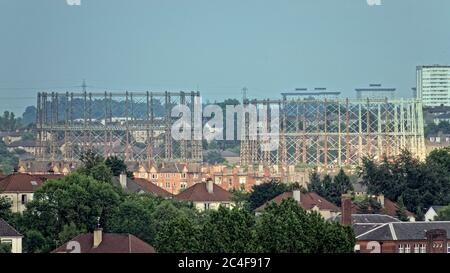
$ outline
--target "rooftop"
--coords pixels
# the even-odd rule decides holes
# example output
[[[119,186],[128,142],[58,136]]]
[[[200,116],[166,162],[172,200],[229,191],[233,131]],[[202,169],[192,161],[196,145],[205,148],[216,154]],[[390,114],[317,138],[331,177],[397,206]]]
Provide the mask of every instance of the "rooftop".
[[[340,211],[339,207],[338,207],[329,201],[314,192],[308,193],[300,193],[300,205],[304,210],[309,210],[316,206],[321,210]],[[290,192],[286,192],[279,195],[257,208],[255,211],[259,212],[264,210],[270,203],[274,202],[279,205],[283,200],[289,198],[293,198],[293,193],[291,190]]]
[[[4,220],[0,218],[0,237],[21,237],[22,235],[5,221]]]
[[[213,190],[210,194],[207,189],[207,182],[201,182],[197,183],[175,196],[176,199],[181,200],[196,202],[203,202],[207,201],[214,202],[231,202],[231,193],[219,186],[213,183]]]
[[[372,241],[387,240],[391,240],[395,241],[400,240],[426,240],[426,232],[431,230],[440,229],[446,230],[447,234],[447,238],[450,239],[450,221],[444,221],[440,222],[436,221],[437,222],[394,222],[382,224],[375,227],[371,229],[356,236],[356,240]]]
[[[92,233],[86,233],[73,238],[70,242],[74,241],[80,243],[80,253],[156,253],[155,249],[150,245],[135,236],[130,234],[126,234],[106,233],[102,234],[102,238],[101,242],[97,247],[93,247],[94,237]],[[72,251],[72,248],[66,243],[54,250],[53,253],[67,253]]]

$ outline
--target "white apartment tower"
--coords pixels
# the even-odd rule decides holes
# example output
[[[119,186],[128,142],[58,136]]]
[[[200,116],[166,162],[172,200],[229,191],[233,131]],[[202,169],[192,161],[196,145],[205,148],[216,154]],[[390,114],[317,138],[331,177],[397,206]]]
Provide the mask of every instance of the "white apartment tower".
[[[450,66],[436,65],[432,65],[428,66],[417,66],[417,79],[416,98],[421,99],[423,103],[423,106],[433,107],[438,106],[450,106]]]

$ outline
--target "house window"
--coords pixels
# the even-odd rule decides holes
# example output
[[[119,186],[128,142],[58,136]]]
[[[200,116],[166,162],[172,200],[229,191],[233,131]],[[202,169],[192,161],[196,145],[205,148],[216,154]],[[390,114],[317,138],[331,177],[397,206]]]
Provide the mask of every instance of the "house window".
[[[204,208],[205,210],[209,210],[210,208],[210,203],[204,203]]]
[[[186,173],[182,173],[181,176],[182,178],[186,178]]]
[[[152,179],[157,179],[158,177],[158,175],[156,174],[152,174]]]
[[[166,182],[166,187],[167,189],[170,188],[170,182]]]
[[[420,249],[420,253],[426,253],[427,252],[426,249],[426,244],[421,244]]]
[[[164,177],[169,178],[170,177],[168,173],[164,175],[166,176]]]
[[[198,174],[196,173],[194,173],[193,176],[194,178],[198,178]]]
[[[414,253],[420,253],[420,245],[418,244],[414,244]]]
[[[26,194],[22,194],[21,196],[21,200],[22,204],[26,204],[27,202],[27,195]]]
[[[2,239],[0,242],[0,244],[9,245],[11,249],[12,247],[12,239]]]
[[[222,204],[225,208],[229,208],[230,206],[230,204],[228,203],[222,203]]]
[[[180,186],[181,189],[185,189],[186,187],[186,183],[181,183]]]
[[[447,246],[447,253],[450,253],[450,243],[448,243]]]
[[[404,253],[405,252],[404,249],[404,245],[400,244],[399,247],[398,252],[400,253]]]
[[[406,244],[405,247],[405,253],[411,253],[411,245],[410,244]]]

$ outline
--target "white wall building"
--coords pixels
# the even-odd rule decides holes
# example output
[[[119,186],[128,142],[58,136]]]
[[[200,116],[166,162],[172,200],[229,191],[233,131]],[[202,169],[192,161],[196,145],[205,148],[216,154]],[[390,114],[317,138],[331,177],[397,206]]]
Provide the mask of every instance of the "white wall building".
[[[417,79],[416,98],[422,99],[424,106],[434,107],[443,105],[446,106],[450,106],[450,66],[434,65],[430,66],[417,66]]]

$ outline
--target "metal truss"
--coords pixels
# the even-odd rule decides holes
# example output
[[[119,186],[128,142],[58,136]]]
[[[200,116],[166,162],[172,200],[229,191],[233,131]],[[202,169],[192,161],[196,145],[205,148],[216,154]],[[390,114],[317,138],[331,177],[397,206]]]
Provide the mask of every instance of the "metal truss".
[[[301,164],[329,168],[360,165],[364,157],[370,157],[380,161],[384,156],[391,157],[399,154],[402,149],[407,149],[422,160],[425,156],[422,105],[421,101],[415,100],[352,100],[346,99],[300,100],[284,98],[280,100],[254,100],[247,102],[258,107],[265,106],[269,112],[272,106],[280,107],[280,124],[279,147],[274,151],[266,151],[261,148],[267,140],[261,132],[255,136],[249,135],[248,120],[245,118],[241,146],[241,164],[246,165],[294,165]]]
[[[202,162],[202,145],[200,140],[185,140],[175,141],[171,135],[171,126],[178,117],[171,117],[171,110],[173,106],[182,104],[188,106],[193,113],[194,101],[201,95],[197,92],[166,92],[86,93],[45,93],[38,93],[37,102],[37,118],[36,122],[37,136],[37,142],[36,155],[37,159],[54,161],[58,160],[75,161],[79,159],[82,153],[88,150],[93,150],[104,156],[117,156],[127,161],[143,161],[154,162],[164,160]],[[193,137],[193,117],[189,128]]]

